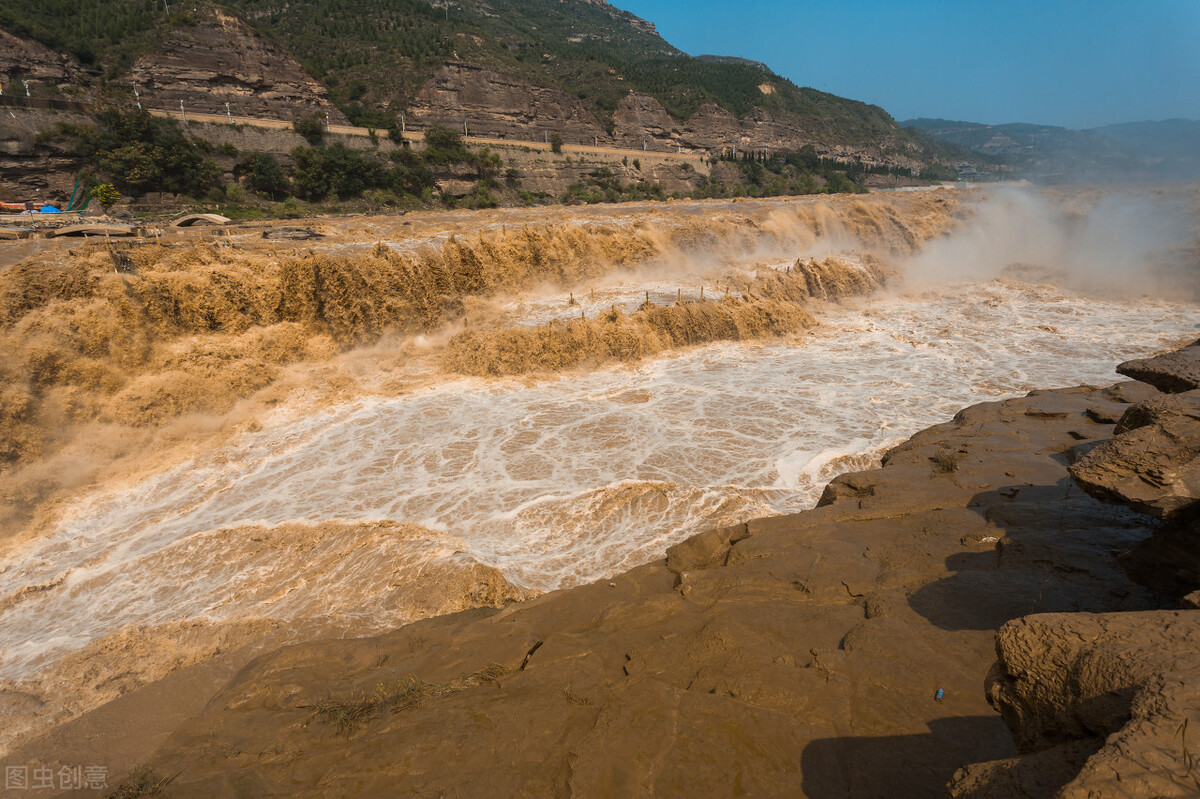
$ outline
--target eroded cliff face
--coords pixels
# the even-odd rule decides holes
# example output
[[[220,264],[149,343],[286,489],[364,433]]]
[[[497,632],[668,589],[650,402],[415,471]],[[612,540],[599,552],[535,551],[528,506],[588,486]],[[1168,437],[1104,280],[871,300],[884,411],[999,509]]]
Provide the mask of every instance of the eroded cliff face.
[[[592,142],[595,136],[607,138],[597,121],[578,99],[552,88],[530,84],[466,62],[448,62],[423,87],[408,109],[411,120],[421,127],[434,122],[460,129],[466,121],[469,134],[541,141],[547,129],[558,133],[568,142],[583,141]]]
[[[0,83],[6,95],[24,96],[24,88],[20,81],[25,80],[30,83],[31,92],[40,96],[49,93],[58,94],[71,87],[78,79],[79,64],[70,56],[58,53],[37,42],[19,37],[0,29]]]
[[[683,121],[675,120],[654,97],[631,92],[618,106],[614,114],[614,140],[619,146],[641,148],[644,138],[653,150],[682,148],[716,153],[730,148],[764,150],[797,150],[810,145],[820,154],[829,157],[857,157],[868,162],[882,162],[919,169],[921,164],[914,156],[903,154],[907,144],[898,137],[885,136],[867,144],[851,144],[840,141],[836,133],[820,120],[780,119],[764,107],[757,107],[740,120],[727,110],[712,103],[701,106],[693,116]],[[884,148],[900,151],[885,155]],[[764,94],[771,87],[764,83]]]
[[[674,119],[655,97],[630,89],[612,113],[591,110],[583,97],[482,66],[496,63],[480,35],[460,31],[452,37],[457,50],[426,82],[424,70],[399,92],[373,87],[370,102],[390,112],[405,112],[411,129],[421,129],[434,122],[479,135],[521,141],[543,141],[556,132],[566,143],[597,144],[657,152],[680,150],[710,155],[732,148],[764,150],[797,149],[811,145],[823,156],[860,159],[868,163],[917,168],[923,166],[921,149],[887,118],[856,114],[838,98],[809,97],[809,106],[787,106],[801,111],[780,116],[770,110],[779,83],[766,71],[759,87],[762,103],[740,117],[712,103],[701,106],[689,119]],[[147,109],[191,112],[289,121],[307,113],[328,114],[331,123],[346,124],[346,119],[331,103],[326,88],[284,48],[258,34],[247,22],[218,8],[203,8],[192,25],[151,32],[162,40],[112,83],[122,91],[136,86]],[[80,70],[71,58],[0,31],[0,82],[27,76],[44,87],[80,86],[95,96],[101,84],[97,76]],[[582,43],[590,39],[647,38],[654,25],[599,1],[595,3],[620,24],[568,37],[568,42]],[[682,54],[656,36],[639,45],[641,55],[674,56]],[[398,66],[378,65],[380,79]],[[117,100],[133,105],[133,96]],[[410,91],[425,80],[414,97]],[[553,69],[545,79],[554,84]],[[831,99],[836,107],[822,106]]]
[[[0,184],[0,200],[12,201],[41,200],[48,202],[63,202],[69,198],[74,184],[75,177],[83,166],[83,161],[79,156],[53,140],[44,140],[38,135],[44,131],[53,130],[57,123],[72,124],[89,124],[90,118],[80,113],[14,107],[0,109],[0,175],[4,176]]]
[[[763,107],[756,108],[740,120],[727,110],[711,102],[700,107],[692,117],[682,121],[674,119],[655,97],[630,91],[614,111],[611,130],[597,118],[578,99],[551,87],[535,85],[467,62],[455,61],[446,63],[421,90],[408,109],[409,118],[417,127],[435,123],[461,129],[465,123],[470,134],[518,140],[543,141],[550,133],[558,133],[566,143],[594,144],[660,152],[677,150],[716,153],[729,149],[798,149],[811,144],[820,154],[831,157],[858,157],[868,162],[881,162],[920,169],[922,163],[905,149],[910,143],[898,137],[881,136],[866,144],[847,144],[821,120],[780,119]],[[764,83],[764,96],[771,87]]]
[[[235,17],[214,10],[195,25],[173,31],[157,50],[142,57],[134,64],[128,80],[138,87],[143,105],[149,108],[178,109],[181,99],[189,111],[225,115],[227,102],[234,115],[289,120],[307,113],[328,114],[332,123],[345,125],[346,119],[329,101],[326,89],[281,48],[258,35],[243,22]]]

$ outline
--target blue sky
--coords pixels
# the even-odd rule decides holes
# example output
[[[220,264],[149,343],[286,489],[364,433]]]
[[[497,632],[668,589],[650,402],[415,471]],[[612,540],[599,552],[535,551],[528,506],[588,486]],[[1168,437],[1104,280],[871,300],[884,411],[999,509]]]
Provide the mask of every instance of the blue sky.
[[[666,40],[690,54],[734,55],[759,60],[798,84],[877,104],[900,120],[921,116],[992,123],[1031,122],[1081,128],[1113,123],[1181,117],[1200,120],[1200,0],[1171,0],[1000,2],[917,0],[835,0],[743,2],[705,0],[611,0],[616,5],[655,23]]]

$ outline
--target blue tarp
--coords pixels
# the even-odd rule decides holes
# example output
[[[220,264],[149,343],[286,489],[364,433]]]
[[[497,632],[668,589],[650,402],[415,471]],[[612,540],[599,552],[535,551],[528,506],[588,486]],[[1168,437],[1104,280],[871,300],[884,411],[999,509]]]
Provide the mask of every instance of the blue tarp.
[[[40,213],[47,214],[57,214],[62,212],[59,209],[53,206],[49,205],[44,205],[39,209]]]

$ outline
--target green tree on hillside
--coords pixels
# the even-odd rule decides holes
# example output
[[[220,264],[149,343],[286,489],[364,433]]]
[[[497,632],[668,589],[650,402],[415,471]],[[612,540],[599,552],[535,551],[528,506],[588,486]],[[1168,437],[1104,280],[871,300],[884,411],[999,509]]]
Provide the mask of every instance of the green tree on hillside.
[[[400,148],[390,153],[389,158],[392,164],[389,174],[389,180],[394,190],[400,193],[421,196],[426,189],[431,189],[437,184],[432,172],[422,157],[409,148]]]
[[[293,129],[305,139],[309,144],[314,146],[323,143],[326,131],[325,120],[322,115],[315,113],[294,118],[293,123]]]
[[[291,156],[296,165],[293,180],[297,194],[303,199],[314,201],[332,197],[347,199],[359,197],[367,189],[384,187],[388,181],[387,172],[374,153],[355,150],[339,143],[326,147],[298,147],[292,151]]]
[[[98,113],[96,126],[84,128],[73,127],[61,128],[61,135],[72,139],[75,151],[107,175],[118,189],[135,194],[151,191],[162,191],[199,196],[221,183],[221,171],[206,155],[200,144],[187,138],[178,124],[172,120],[153,117],[145,112],[128,112],[109,108]]]
[[[106,210],[120,201],[121,196],[118,190],[110,184],[105,183],[95,186],[91,191],[91,195],[102,208]]]
[[[434,123],[427,130],[424,135],[426,147],[435,151],[452,152],[461,149],[463,145],[461,134],[456,130]]]
[[[287,193],[288,181],[280,164],[272,155],[260,152],[251,152],[244,155],[233,168],[234,176],[245,181],[247,187],[256,192],[267,195],[273,199]]]

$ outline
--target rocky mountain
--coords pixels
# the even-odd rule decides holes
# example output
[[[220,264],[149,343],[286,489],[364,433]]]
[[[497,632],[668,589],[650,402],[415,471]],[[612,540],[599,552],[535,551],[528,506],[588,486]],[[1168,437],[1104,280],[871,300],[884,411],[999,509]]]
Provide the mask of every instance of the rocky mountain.
[[[0,86],[6,94],[23,94],[23,81],[29,81],[36,85],[54,86],[59,92],[77,82],[80,64],[72,57],[55,51],[37,41],[21,38],[0,28]]]
[[[150,108],[177,109],[182,100],[187,108],[197,112],[224,114],[228,111],[239,116],[288,118],[314,112],[329,115],[332,122],[345,124],[345,116],[329,101],[327,91],[278,45],[258,35],[240,19],[214,8],[197,17],[194,24],[172,30],[158,47],[140,57],[128,73],[128,80],[138,89],[143,103]]]
[[[918,118],[902,122],[903,126],[925,132],[941,140],[1010,166],[1023,176],[1042,182],[1106,182],[1110,181],[1190,179],[1200,175],[1200,122],[1173,120],[1115,125],[1086,130],[1022,123],[995,125],[937,119]]]
[[[811,144],[823,155],[860,158],[870,163],[919,168],[939,159],[939,151],[921,134],[902,128],[881,108],[795,85],[753,60],[688,56],[661,38],[652,24],[600,0],[390,0],[230,0],[217,7],[201,1],[160,6],[146,0],[47,0],[14,0],[0,10],[0,27],[19,37],[24,49],[35,47],[68,54],[85,67],[82,82],[97,94],[105,78],[106,91],[131,94],[134,83],[149,103],[174,109],[181,100],[198,110],[223,113],[226,101],[244,115],[289,118],[312,111],[339,113],[358,125],[384,128],[401,116],[416,127],[436,122],[494,136],[540,140],[555,131],[567,141],[587,141],[658,150],[797,149]],[[9,80],[25,68],[18,55],[0,73]],[[47,76],[38,90],[53,93],[59,83]]]

